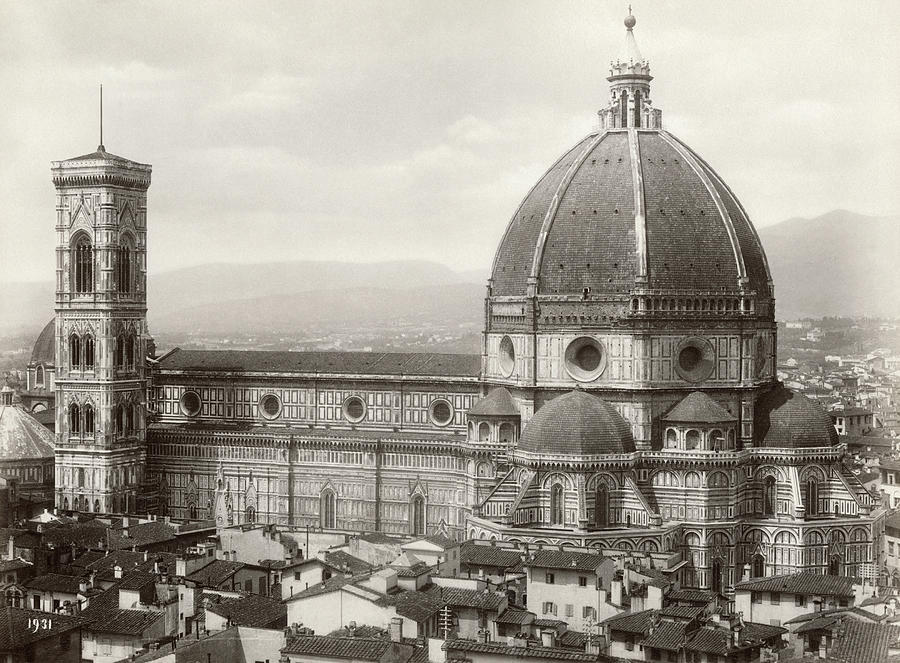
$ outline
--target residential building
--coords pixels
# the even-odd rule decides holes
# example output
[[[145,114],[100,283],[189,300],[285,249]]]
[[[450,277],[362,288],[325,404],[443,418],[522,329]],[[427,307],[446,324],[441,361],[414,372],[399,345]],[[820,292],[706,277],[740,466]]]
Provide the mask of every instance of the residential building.
[[[794,618],[813,611],[853,606],[857,598],[853,579],[846,577],[818,574],[810,572],[803,572],[792,574],[758,578],[736,583],[734,602],[736,611],[743,614],[748,621],[770,624],[780,625]]]

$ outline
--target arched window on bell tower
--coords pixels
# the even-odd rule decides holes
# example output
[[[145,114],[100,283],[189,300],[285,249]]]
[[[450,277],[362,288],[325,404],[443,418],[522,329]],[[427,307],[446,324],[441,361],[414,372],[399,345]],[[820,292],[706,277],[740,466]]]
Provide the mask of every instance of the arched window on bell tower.
[[[82,340],[82,344],[83,366],[84,370],[94,370],[95,366],[95,353],[94,340],[92,334],[86,334]]]
[[[70,369],[75,370],[80,369],[82,365],[81,350],[81,339],[75,332],[69,336],[69,355]]]
[[[119,248],[118,252],[117,279],[119,292],[126,294],[131,293],[133,288],[133,267],[132,263],[133,255],[132,249],[128,240],[125,240],[124,244]]]
[[[86,404],[83,409],[83,418],[84,424],[83,429],[85,434],[90,436],[94,434],[95,427],[94,414],[93,408],[90,404]]]
[[[563,487],[560,483],[556,483],[551,487],[550,512],[552,525],[563,525],[565,521],[564,496],[564,491]]]
[[[93,257],[93,248],[90,240],[86,234],[80,234],[72,246],[71,259],[73,267],[74,292],[80,294],[93,292],[94,288]]]
[[[622,90],[620,94],[620,111],[619,109],[620,125],[622,129],[628,126],[628,94],[626,90]]]
[[[81,413],[78,404],[72,404],[69,409],[69,433],[77,435],[81,433]]]

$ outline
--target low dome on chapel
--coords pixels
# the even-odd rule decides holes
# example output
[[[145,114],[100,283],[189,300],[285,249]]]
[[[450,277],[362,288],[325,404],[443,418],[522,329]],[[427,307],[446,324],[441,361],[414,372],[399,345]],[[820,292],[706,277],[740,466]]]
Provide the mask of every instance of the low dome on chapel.
[[[612,405],[601,399],[581,390],[574,390],[554,399],[540,408],[526,426],[518,443],[517,450],[535,454],[583,456],[609,454],[632,453],[635,449],[631,425],[620,415]]]

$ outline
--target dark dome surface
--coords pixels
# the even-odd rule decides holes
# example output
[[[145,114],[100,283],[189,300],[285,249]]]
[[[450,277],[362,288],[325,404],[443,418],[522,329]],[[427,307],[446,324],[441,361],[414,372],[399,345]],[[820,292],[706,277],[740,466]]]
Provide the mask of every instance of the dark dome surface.
[[[31,357],[31,364],[55,365],[55,318],[48,322],[39,335],[35,343]]]
[[[525,427],[517,446],[518,450],[538,454],[567,455],[590,455],[628,453],[633,452],[635,448],[631,426],[615,409],[612,405],[586,392],[576,390],[557,397],[539,409]]]
[[[756,446],[775,448],[805,448],[835,446],[840,442],[830,417],[821,405],[802,395],[792,391],[779,383],[776,387],[764,395],[756,402],[754,421],[754,437]]]
[[[739,202],[714,171],[691,150],[665,131],[639,131],[637,137],[640,164],[633,162],[628,133],[624,129],[591,134],[562,156],[540,179],[521,204],[505,232],[494,260],[492,296],[525,296],[529,275],[538,275],[538,294],[581,294],[589,286],[592,294],[626,293],[635,287],[637,245],[635,213],[635,182],[641,183],[646,219],[647,288],[708,291],[737,290],[741,273],[745,275],[749,287],[761,297],[771,298],[770,277],[762,246]]]

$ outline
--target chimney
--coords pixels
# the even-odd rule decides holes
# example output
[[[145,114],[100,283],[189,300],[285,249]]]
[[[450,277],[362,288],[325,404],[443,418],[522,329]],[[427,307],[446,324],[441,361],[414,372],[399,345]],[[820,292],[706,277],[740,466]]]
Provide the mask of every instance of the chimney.
[[[15,556],[15,549],[14,536],[10,535],[8,539],[7,550],[7,559],[12,560]]]
[[[117,564],[114,567],[114,578],[117,579],[121,579],[123,574],[122,573],[122,567]]]
[[[85,594],[88,588],[88,584],[86,580],[86,579],[83,578],[79,580],[79,593],[84,594]]]
[[[402,641],[402,617],[392,617],[389,624],[389,635],[392,642],[398,643]]]
[[[489,642],[489,633],[487,629],[482,628],[477,631],[477,642],[481,643],[485,643]]]
[[[347,632],[350,637],[354,637],[356,631],[357,625],[355,621],[350,621],[346,628]]]
[[[751,564],[747,563],[743,565],[741,579],[745,581],[750,579],[751,569]]]
[[[599,640],[596,636],[594,637],[589,637],[585,644],[585,652],[590,655],[595,656],[599,656],[600,652],[600,645]]]
[[[555,638],[556,634],[555,630],[551,629],[542,629],[541,632],[541,642],[543,647],[551,648],[555,646]]]
[[[144,562],[148,561],[148,552],[149,551],[145,550],[143,552],[143,560]]]

